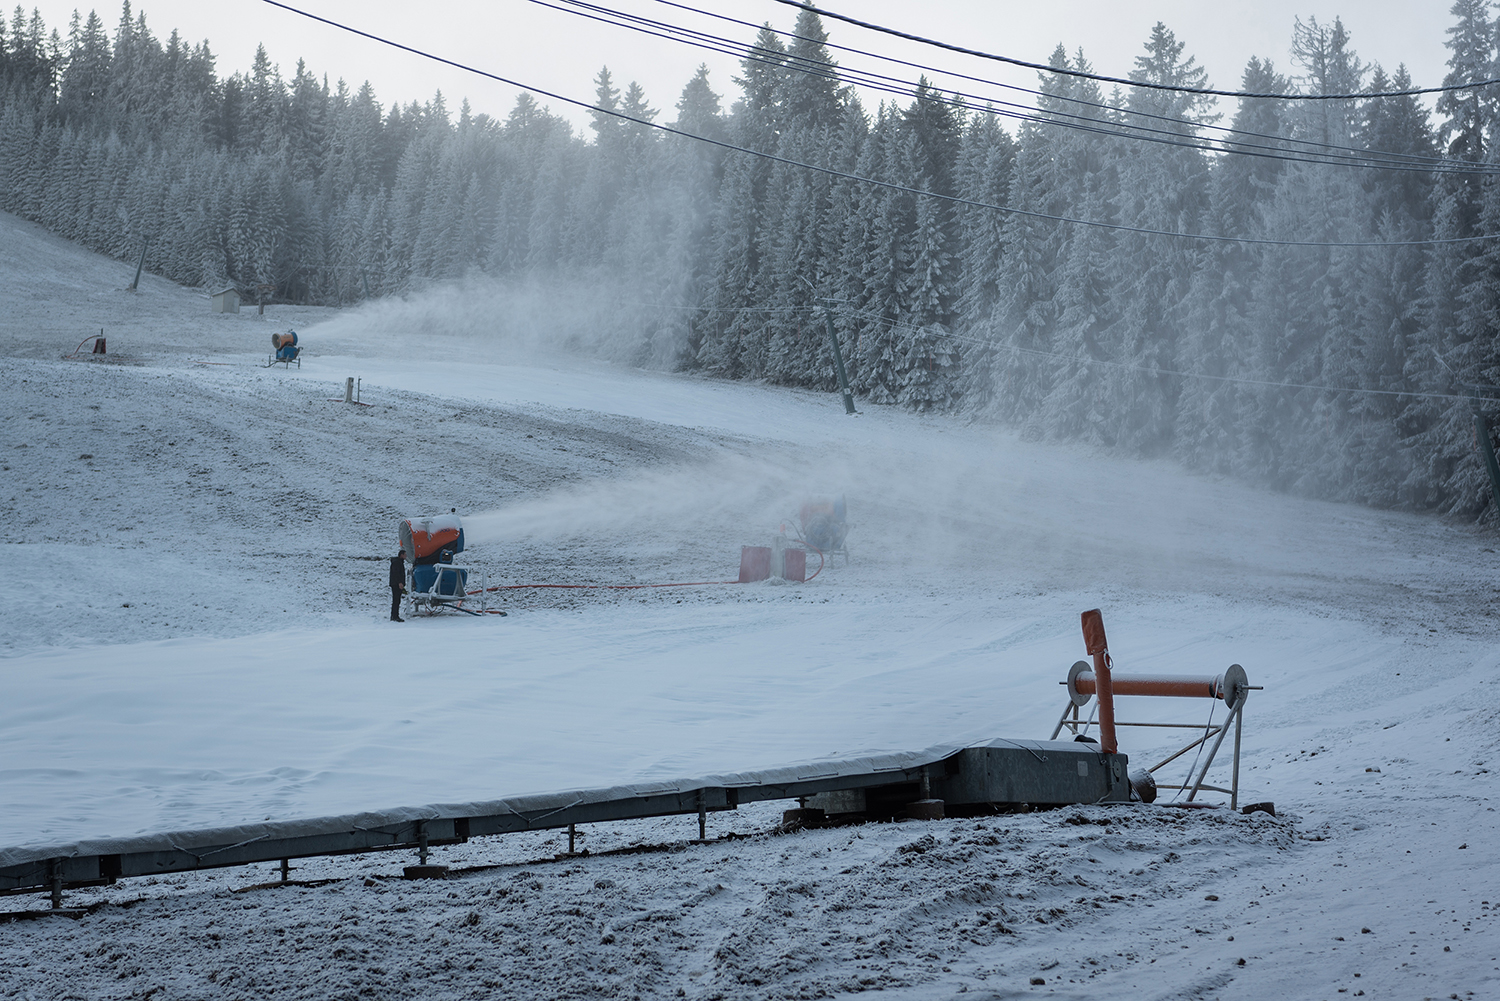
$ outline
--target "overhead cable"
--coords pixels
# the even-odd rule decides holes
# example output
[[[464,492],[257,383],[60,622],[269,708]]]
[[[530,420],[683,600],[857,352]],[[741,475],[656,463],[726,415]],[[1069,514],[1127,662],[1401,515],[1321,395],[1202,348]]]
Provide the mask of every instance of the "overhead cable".
[[[1414,163],[1459,166],[1473,165],[1468,161],[1420,154],[1375,150],[1362,150],[1356,147],[1253,131],[1139,110],[1129,110],[1128,114],[1132,116],[1221,133],[1314,148],[1364,154],[1373,157],[1389,157]],[[962,80],[1107,112],[1119,110],[1115,106],[1064,94],[1050,94],[1042,91],[897,58],[821,39],[800,35],[793,31],[777,31],[777,35],[823,45],[828,48]],[[670,0],[655,0],[660,4],[687,12],[757,30],[763,26],[757,24]],[[589,7],[595,7],[580,0],[560,0],[565,3]]]
[[[1056,126],[1082,132],[1215,153],[1225,153],[1288,162],[1344,166],[1402,172],[1478,175],[1500,174],[1500,167],[1459,160],[1434,160],[1434,165],[1381,160],[1382,156],[1402,157],[1406,154],[1387,154],[1325,144],[1316,145],[1341,152],[1315,153],[1241,141],[1225,147],[1182,132],[1054,110],[1042,112],[1014,102],[996,101],[983,95],[954,91],[952,97],[935,89],[921,100],[1024,122]],[[904,97],[912,95],[914,85],[905,80],[771,50],[645,18],[578,0],[560,0],[567,8],[545,0],[527,0],[536,5],[741,59]],[[1108,112],[1122,112],[1105,104],[1097,106]],[[980,106],[970,105],[963,98],[986,102]],[[1134,118],[1141,113],[1126,110],[1121,113]]]
[[[1500,78],[1437,87],[1350,94],[1295,94],[1259,93],[1190,87],[1120,78],[1027,61],[968,48],[902,31],[827,10],[799,0],[773,0],[779,3],[881,33],[958,53],[1049,73],[1132,87],[1174,92],[1248,99],[1305,100],[1360,100],[1434,94],[1476,89],[1500,83]]]
[[[1024,217],[1136,234],[1231,244],[1317,248],[1387,248],[1475,243],[1498,238],[1490,235],[1452,238],[1389,242],[1313,241],[1290,241],[1176,232],[1042,213],[935,192],[809,163],[703,136],[539,88],[406,45],[297,8],[277,0],[261,0],[267,4],[354,35],[445,65],[596,113],[724,149],[827,175],[917,196]]]

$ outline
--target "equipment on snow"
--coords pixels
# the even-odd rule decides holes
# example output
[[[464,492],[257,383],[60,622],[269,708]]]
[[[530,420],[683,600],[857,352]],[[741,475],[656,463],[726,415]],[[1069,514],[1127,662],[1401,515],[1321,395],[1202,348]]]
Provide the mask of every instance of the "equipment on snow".
[[[472,614],[480,614],[462,605],[470,597],[467,587],[470,569],[453,564],[454,557],[465,549],[462,522],[454,511],[449,514],[405,519],[398,524],[400,544],[404,557],[411,565],[407,593],[412,612],[424,607],[430,613],[446,608]],[[483,609],[487,587],[481,573],[481,586],[477,593]]]
[[[1066,726],[1078,741],[1094,742],[1085,734],[1095,721],[1080,719],[1080,709],[1095,700],[1099,721],[1101,753],[1116,754],[1115,727],[1134,726],[1177,728],[1202,731],[1193,741],[1150,768],[1131,772],[1128,779],[1137,799],[1148,804],[1155,800],[1158,788],[1190,792],[1181,806],[1202,806],[1194,801],[1200,791],[1207,790],[1230,795],[1230,809],[1238,807],[1240,748],[1243,708],[1249,692],[1262,687],[1249,685],[1245,670],[1236,663],[1217,676],[1113,675],[1101,611],[1094,609],[1081,614],[1086,650],[1093,658],[1093,664],[1081,660],[1072,665],[1064,682],[1070,697],[1051,739],[1055,740]],[[1114,718],[1114,700],[1120,696],[1139,696],[1204,698],[1225,703],[1229,714],[1216,725],[1211,710],[1208,723],[1119,722]],[[1233,765],[1230,789],[1205,784],[1206,774],[1233,723],[1234,729]],[[1183,785],[1157,784],[1154,773],[1195,748],[1198,752]],[[1210,749],[1198,768],[1203,747]]]
[[[831,501],[819,498],[807,500],[799,510],[800,541],[829,556],[840,553],[844,554],[847,566],[849,555],[845,542],[848,531],[845,496],[841,495]]]
[[[300,369],[300,359],[301,349],[297,332],[289,329],[286,333],[271,334],[271,339],[273,350],[266,367],[270,367],[278,362],[288,367],[295,362]]]
[[[1078,661],[1067,674],[1068,707],[1049,741],[997,737],[977,744],[943,744],[917,752],[896,752],[673,781],[541,794],[428,810],[276,822],[240,827],[112,839],[35,849],[9,849],[0,870],[0,894],[51,891],[54,910],[61,908],[63,889],[113,883],[120,878],[281,860],[284,883],[288,859],[395,849],[416,849],[420,867],[408,867],[409,878],[439,876],[438,866],[424,872],[432,846],[464,843],[473,837],[568,828],[571,855],[576,824],[697,814],[699,841],[706,840],[708,814],[762,801],[797,799],[799,808],[784,814],[785,827],[904,817],[925,820],[1029,810],[1047,806],[1151,803],[1158,789],[1192,790],[1186,801],[1166,806],[1210,807],[1192,799],[1200,789],[1229,794],[1231,810],[1237,806],[1240,720],[1250,686],[1239,664],[1214,677],[1113,676],[1114,694],[1205,698],[1229,706],[1229,717],[1215,727],[1212,714],[1196,740],[1147,771],[1130,770],[1128,755],[1110,752],[1081,732],[1092,726],[1077,711],[1096,696],[1108,699],[1088,661]],[[404,554],[427,560],[436,553],[438,572],[457,569],[440,560],[461,550],[462,526],[455,513],[400,522]],[[1156,785],[1152,771],[1212,741],[1212,747],[1191,785]],[[1233,718],[1236,737],[1234,779],[1229,789],[1206,785],[1205,776]],[[1084,613],[1086,649],[1096,657],[1109,657],[1100,612]],[[1245,804],[1243,811],[1276,814],[1272,801]],[[1157,722],[1117,722],[1116,726],[1168,726]],[[1074,741],[1056,739],[1065,725],[1073,729]]]

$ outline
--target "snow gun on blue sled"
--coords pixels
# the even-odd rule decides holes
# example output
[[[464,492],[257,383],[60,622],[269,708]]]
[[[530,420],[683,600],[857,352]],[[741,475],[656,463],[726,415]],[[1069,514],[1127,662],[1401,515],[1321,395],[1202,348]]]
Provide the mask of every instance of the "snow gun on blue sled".
[[[288,368],[294,362],[300,369],[300,357],[301,351],[298,335],[294,330],[289,330],[285,333],[278,333],[270,335],[273,351],[266,367],[270,367],[277,363],[281,363]]]
[[[834,555],[843,554],[847,566],[849,557],[846,541],[848,530],[845,496],[841,495],[831,501],[824,499],[814,499],[806,502],[800,507],[798,521],[799,531],[797,541],[809,546],[831,560]]]
[[[471,596],[467,588],[470,570],[454,564],[454,557],[465,550],[462,520],[454,513],[406,519],[398,525],[401,548],[410,567],[407,590],[408,613],[423,610],[430,615],[446,609],[477,615],[483,614],[487,589],[484,575],[480,571],[480,586],[474,593],[480,606],[477,610],[463,605]]]

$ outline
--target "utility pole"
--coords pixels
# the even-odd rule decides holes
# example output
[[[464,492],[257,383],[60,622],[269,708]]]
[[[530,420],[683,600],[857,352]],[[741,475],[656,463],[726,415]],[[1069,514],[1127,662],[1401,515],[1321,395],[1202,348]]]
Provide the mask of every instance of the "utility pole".
[[[138,290],[138,285],[143,269],[144,261],[151,238],[143,235],[142,238],[143,242],[134,279],[128,289],[133,292]]]
[[[825,325],[835,363],[847,416],[857,414],[848,383],[847,375],[833,321],[831,308],[827,304],[825,299],[824,313]]]
[[[1480,404],[1480,398],[1477,392],[1481,387],[1470,386],[1470,401],[1475,422],[1475,431],[1482,454],[1485,459],[1497,512],[1500,512],[1500,464],[1497,460],[1488,420],[1483,415]]]
[[[829,297],[816,297],[816,288],[811,281],[800,275],[798,277],[813,291],[816,300],[823,304],[825,326],[834,360],[844,404],[847,415],[856,415],[857,413],[849,386],[845,367],[833,320],[831,305],[845,300],[836,300]]]

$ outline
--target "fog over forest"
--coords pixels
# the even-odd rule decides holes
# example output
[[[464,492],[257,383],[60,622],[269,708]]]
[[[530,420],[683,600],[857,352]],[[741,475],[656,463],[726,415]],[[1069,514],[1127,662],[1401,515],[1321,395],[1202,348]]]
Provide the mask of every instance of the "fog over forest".
[[[1469,387],[1500,385],[1500,243],[1500,202],[1495,147],[1500,96],[1493,87],[1441,92],[1432,115],[1419,96],[1296,101],[1291,94],[1376,94],[1438,84],[1360,60],[1341,22],[1299,21],[1285,52],[1250,60],[1235,88],[1268,97],[1216,100],[1180,90],[1108,87],[1082,76],[1039,73],[1037,112],[1023,116],[911,82],[904,94],[868,109],[843,79],[819,16],[803,11],[789,33],[763,29],[735,81],[713,80],[701,69],[674,98],[651,94],[603,69],[591,84],[599,112],[584,137],[524,92],[503,122],[449,107],[445,97],[385,107],[370,87],[327,82],[338,68],[297,66],[288,79],[260,52],[251,72],[219,78],[209,46],[157,38],[127,2],[114,32],[92,11],[61,31],[19,8],[0,24],[0,207],[92,248],[131,261],[147,243],[147,269],[206,291],[274,285],[275,300],[332,306],[418,295],[452,284],[492,302],[495,317],[522,303],[546,336],[632,364],[826,390],[837,388],[825,309],[861,403],[959,411],[1010,424],[1037,438],[1079,441],[1324,498],[1493,519]],[[1455,0],[1446,87],[1500,78],[1490,2]],[[1199,89],[1212,83],[1166,25],[1142,40],[1133,80]],[[780,162],[658,131],[629,117],[783,158]],[[1086,53],[1058,47],[1053,67],[1090,71]],[[546,301],[565,303],[566,315],[548,329]]]

